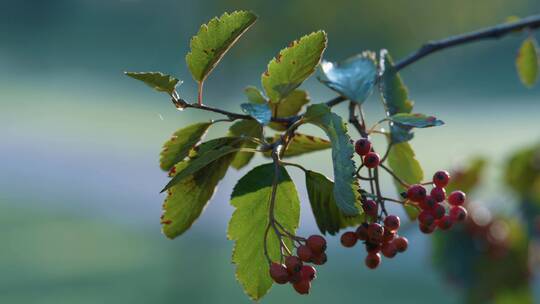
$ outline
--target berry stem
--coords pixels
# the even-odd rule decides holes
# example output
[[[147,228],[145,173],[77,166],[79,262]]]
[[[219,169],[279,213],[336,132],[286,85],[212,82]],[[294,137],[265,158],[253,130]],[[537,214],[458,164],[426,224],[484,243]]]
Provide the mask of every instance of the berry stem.
[[[382,168],[389,174],[404,187],[407,188],[410,186],[410,185],[397,176],[394,172],[384,165],[382,164],[378,165]]]

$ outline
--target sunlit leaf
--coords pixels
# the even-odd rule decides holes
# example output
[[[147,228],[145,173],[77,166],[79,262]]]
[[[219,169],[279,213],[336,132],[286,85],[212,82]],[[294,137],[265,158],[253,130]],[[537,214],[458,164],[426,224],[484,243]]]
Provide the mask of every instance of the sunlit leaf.
[[[409,127],[423,128],[443,125],[445,123],[441,120],[440,120],[433,116],[428,116],[424,114],[416,113],[398,113],[389,117],[390,120],[401,125]]]
[[[232,260],[236,267],[236,277],[249,297],[255,300],[262,298],[268,291],[272,285],[272,280],[269,275],[269,265],[264,253],[265,232],[269,223],[269,214],[271,190],[275,172],[273,164],[266,164],[255,168],[239,180],[234,189],[231,198],[231,204],[235,209],[228,226],[228,238],[235,241]],[[294,234],[299,224],[300,204],[295,186],[285,169],[280,166],[278,183],[274,208],[274,218],[288,231]],[[280,247],[278,239],[274,231],[270,229],[266,239],[268,254],[272,261],[280,261]],[[292,249],[292,243],[287,239],[283,239],[288,247]]]
[[[377,67],[375,59],[375,53],[368,51],[349,58],[341,62],[336,62],[322,61],[321,67],[326,79],[321,81],[326,85],[348,99],[359,104],[363,103],[371,93],[375,84],[377,73]]]
[[[326,34],[323,30],[304,36],[297,41],[293,41],[288,47],[284,49],[273,59],[269,63],[267,69],[262,76],[262,85],[271,103],[279,103],[286,97],[314,72],[321,59],[323,52],[326,47]]]
[[[258,138],[258,139],[262,138],[262,126],[254,120],[241,120],[234,123],[229,129],[229,136],[238,137],[244,136]],[[240,169],[247,165],[254,156],[254,152],[246,152],[242,151],[236,153],[232,162],[231,166],[236,169]],[[250,148],[254,149],[259,145],[249,140],[245,140],[241,147],[244,148]]]
[[[283,154],[284,158],[297,156],[302,155],[307,153],[319,151],[331,148],[332,146],[331,142],[325,139],[313,136],[300,133],[296,133],[292,139],[287,146]],[[280,134],[276,134],[273,138],[267,138],[267,141],[272,142],[276,141],[280,138]],[[269,158],[271,154],[269,150],[268,152],[263,153]]]
[[[357,225],[364,221],[364,215],[359,215],[351,217],[347,217],[341,212],[336,203],[333,192],[334,187],[334,183],[324,175],[313,171],[307,171],[305,174],[307,191],[312,211],[319,229],[324,234],[328,233],[333,235],[343,228]]]
[[[189,152],[201,139],[204,136],[211,124],[210,122],[203,122],[194,124],[181,129],[175,132],[171,138],[164,144],[163,149],[160,155],[160,166],[162,170],[168,171],[176,164],[188,156]]]
[[[388,155],[388,163],[392,171],[403,181],[408,184],[417,184],[422,182],[424,174],[419,162],[415,157],[415,153],[409,143],[405,142],[393,144]],[[405,209],[412,220],[418,216],[418,210],[415,208],[407,205]],[[407,190],[398,182],[394,180],[396,186],[399,194]]]
[[[362,210],[355,206],[358,193],[358,186],[355,181],[354,177],[356,170],[355,165],[352,159],[354,151],[351,141],[351,139],[347,133],[347,129],[340,116],[331,112],[329,107],[324,104],[317,104],[309,106],[304,117],[305,122],[316,125],[324,131],[332,144],[332,156],[334,171],[334,197],[339,208],[345,215],[352,216],[359,214]]]
[[[206,149],[202,151],[198,151],[197,156],[187,161],[186,166],[174,176],[164,188],[161,192],[163,192],[182,181],[184,179],[205,168],[209,164],[223,157],[239,150],[238,145],[242,142],[241,138],[229,137],[231,138],[224,138],[213,140],[213,142],[218,142],[219,139],[224,144],[212,146],[212,149]]]
[[[172,239],[182,234],[191,227],[194,222],[200,215],[215,191],[217,184],[224,176],[233,158],[232,153],[213,162],[209,163],[199,170],[183,179],[178,183],[168,189],[166,198],[163,205],[163,213],[161,218],[162,230],[167,237]],[[197,148],[198,152],[192,151],[189,156],[193,158],[197,158],[199,153],[204,154],[218,146],[220,146],[231,140],[217,139],[202,144]],[[190,160],[185,160],[176,164],[171,175],[173,176],[185,170],[189,164]]]
[[[270,121],[272,117],[272,112],[268,104],[267,104],[242,103],[241,106],[243,112],[249,115],[262,125],[267,125]]]
[[[157,91],[161,92],[165,92],[171,95],[174,91],[177,85],[182,83],[181,81],[169,75],[164,74],[159,72],[125,72],[125,75],[143,82],[149,86]]]
[[[224,55],[244,32],[256,21],[256,17],[253,13],[246,11],[236,11],[232,13],[225,13],[220,17],[215,17],[206,24],[203,24],[198,31],[197,35],[193,36],[190,42],[190,51],[186,57],[186,61],[189,68],[194,79],[199,82],[203,82]]]
[[[298,114],[302,108],[306,104],[310,102],[309,97],[306,91],[296,89],[298,90],[293,91],[278,104],[270,105],[276,108],[276,118],[284,118],[293,116]],[[279,131],[283,131],[287,129],[287,124],[278,122],[271,122],[269,125],[271,128]]]
[[[251,103],[259,104],[263,104],[267,102],[267,100],[266,99],[258,89],[252,86],[247,86],[244,91],[247,98]]]
[[[530,37],[524,41],[519,50],[518,54],[516,58],[516,67],[521,81],[525,86],[532,87],[536,83],[538,76],[538,70],[539,66],[537,46],[536,42],[534,38]]]

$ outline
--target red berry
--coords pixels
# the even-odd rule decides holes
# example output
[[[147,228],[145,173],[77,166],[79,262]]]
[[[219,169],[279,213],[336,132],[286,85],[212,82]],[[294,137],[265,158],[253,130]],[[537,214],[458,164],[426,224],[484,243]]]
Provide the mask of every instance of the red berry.
[[[420,202],[419,206],[424,210],[431,210],[437,203],[434,198],[430,195],[429,194],[423,202]]]
[[[342,245],[345,247],[353,247],[356,243],[358,239],[357,238],[355,232],[352,232],[351,231],[343,233],[340,240]]]
[[[355,149],[356,153],[362,156],[366,155],[367,154],[371,151],[372,144],[371,143],[368,139],[363,138],[358,140],[355,143]]]
[[[439,187],[435,187],[431,190],[430,194],[436,202],[442,202],[445,200],[446,196],[446,190],[443,188]]]
[[[314,267],[307,265],[303,265],[301,271],[300,270],[301,278],[303,279],[307,279],[311,281],[312,280],[316,278],[316,270]]]
[[[418,202],[419,203],[425,200],[427,195],[427,191],[426,190],[422,185],[417,184],[409,187],[407,191],[407,198],[412,201],[414,202]]]
[[[323,252],[317,255],[314,255],[312,259],[312,263],[316,265],[322,265],[326,263],[327,261],[327,257],[326,253]]]
[[[449,195],[448,200],[449,204],[456,206],[463,205],[466,199],[466,195],[464,192],[460,191],[454,191]]]
[[[380,243],[382,240],[384,233],[384,227],[381,225],[377,223],[371,223],[368,228],[368,232],[369,240],[374,243]]]
[[[393,258],[397,253],[397,249],[394,243],[392,242],[388,242],[390,243],[384,243],[381,249],[381,253],[386,257],[389,258]]]
[[[294,289],[300,294],[309,294],[309,291],[311,287],[311,283],[310,280],[304,279],[302,279],[297,282],[293,284]]]
[[[442,230],[447,230],[451,227],[453,223],[451,218],[449,218],[451,217],[446,215],[437,221],[437,226]]]
[[[309,262],[311,259],[313,254],[311,249],[308,246],[304,245],[300,245],[297,249],[297,256],[304,262]]]
[[[438,220],[439,219],[440,219],[445,215],[446,211],[445,207],[440,203],[436,203],[433,207],[431,211],[433,215],[434,218]]]
[[[367,215],[374,217],[376,217],[378,212],[378,206],[376,202],[368,199],[369,200],[365,200],[362,205],[363,209]]]
[[[420,223],[419,228],[421,232],[426,234],[430,234],[435,230],[436,226],[436,224],[434,223],[431,225],[425,225],[421,224]]]
[[[391,242],[395,237],[396,233],[395,231],[391,231],[387,229],[385,229],[382,241],[385,242]]]
[[[377,153],[373,152],[370,152],[364,156],[363,164],[368,168],[374,168],[378,166],[380,162],[380,157]]]
[[[380,251],[381,250],[381,246],[380,243],[376,243],[366,242],[365,245],[366,251],[369,253],[376,253]]]
[[[450,178],[450,176],[448,172],[443,170],[436,172],[433,177],[433,183],[438,187],[444,187],[448,185]]]
[[[368,226],[370,226],[366,223],[362,223],[356,230],[356,237],[360,240],[367,240],[368,236]]]
[[[301,260],[298,257],[294,256],[287,256],[285,259],[285,265],[289,273],[292,274],[299,272],[301,269],[303,264]]]
[[[323,236],[317,235],[311,235],[306,241],[306,245],[311,249],[314,254],[323,253],[326,249],[326,241]]]
[[[407,250],[408,246],[408,242],[407,238],[403,237],[397,237],[393,242],[398,252],[404,252]]]
[[[287,270],[284,265],[283,265],[273,262],[270,266],[269,272],[271,277],[274,281],[275,282],[279,284],[284,284],[288,282],[289,280],[289,274]]]
[[[381,257],[379,253],[370,253],[366,256],[365,260],[365,264],[368,268],[373,269],[377,268],[381,261]]]
[[[290,274],[289,277],[289,282],[291,283],[295,283],[301,280],[302,279],[301,272],[296,272],[298,273]]]
[[[424,210],[419,214],[418,219],[418,220],[421,225],[430,226],[434,223],[435,219],[431,211],[427,210]]]
[[[397,231],[399,228],[400,224],[400,220],[398,216],[392,215],[390,215],[385,218],[384,223],[385,228],[391,231]]]
[[[453,221],[456,222],[464,221],[466,219],[467,215],[467,210],[462,206],[453,206],[450,210],[450,216]]]

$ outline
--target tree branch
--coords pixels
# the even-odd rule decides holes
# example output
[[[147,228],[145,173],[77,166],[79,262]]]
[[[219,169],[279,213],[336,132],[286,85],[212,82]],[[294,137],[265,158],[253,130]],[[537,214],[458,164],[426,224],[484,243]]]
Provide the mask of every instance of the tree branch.
[[[398,71],[435,52],[452,47],[469,43],[476,41],[491,39],[497,39],[514,32],[526,29],[534,30],[540,27],[540,15],[534,15],[522,19],[516,22],[502,24],[472,32],[454,36],[447,38],[426,43],[419,49],[402,59],[396,62],[394,66]],[[173,102],[177,108],[194,108],[217,113],[227,116],[230,120],[245,119],[252,120],[253,118],[248,115],[235,113],[196,103],[189,103],[174,95]],[[285,123],[290,126],[300,119],[304,114],[287,117],[278,118],[274,117],[270,121]],[[348,99],[342,96],[338,96],[326,102],[327,106],[332,107],[337,105]]]
[[[513,32],[529,29],[533,30],[540,27],[540,15],[536,15],[518,20],[520,21],[505,24],[501,24],[491,27],[435,41],[432,41],[425,44],[420,48],[395,64],[395,69],[400,70],[428,55],[437,51],[472,42],[489,39],[497,39]]]

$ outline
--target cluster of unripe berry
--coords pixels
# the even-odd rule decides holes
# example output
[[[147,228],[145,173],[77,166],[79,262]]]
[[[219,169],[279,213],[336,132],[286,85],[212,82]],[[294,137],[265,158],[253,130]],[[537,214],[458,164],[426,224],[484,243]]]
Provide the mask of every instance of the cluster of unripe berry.
[[[358,241],[364,241],[366,252],[368,253],[365,259],[366,266],[371,269],[375,269],[381,263],[381,254],[388,258],[393,258],[398,253],[406,251],[408,247],[408,240],[404,237],[396,235],[400,225],[400,220],[398,216],[390,215],[384,219],[383,225],[375,222],[370,224],[366,223],[361,224],[354,232],[352,231],[345,232],[341,237],[341,244],[345,247],[349,248],[355,246]]]
[[[467,216],[467,212],[463,205],[466,199],[465,193],[458,190],[453,192],[447,197],[445,188],[448,184],[450,180],[450,176],[448,172],[444,171],[437,171],[433,177],[433,187],[429,194],[424,186],[419,184],[410,186],[407,191],[406,196],[409,200],[415,203],[422,210],[418,217],[420,231],[427,234],[431,233],[437,228],[442,230],[446,230],[452,227],[454,223],[464,221]]]
[[[373,151],[372,150],[372,146],[371,142],[367,139],[363,138],[358,140],[355,143],[355,149],[356,153],[360,155],[362,157],[363,165],[368,168],[373,168],[377,167],[380,163],[380,158],[379,154]]]
[[[270,275],[274,282],[281,284],[291,283],[296,291],[300,294],[308,294],[311,287],[311,281],[316,278],[316,271],[314,267],[310,265],[306,265],[303,263],[311,263],[315,265],[321,265],[327,262],[326,249],[326,240],[321,235],[313,235],[306,239],[304,244],[298,246],[296,256],[292,255],[286,256],[285,259],[284,264],[273,262],[270,265]]]

